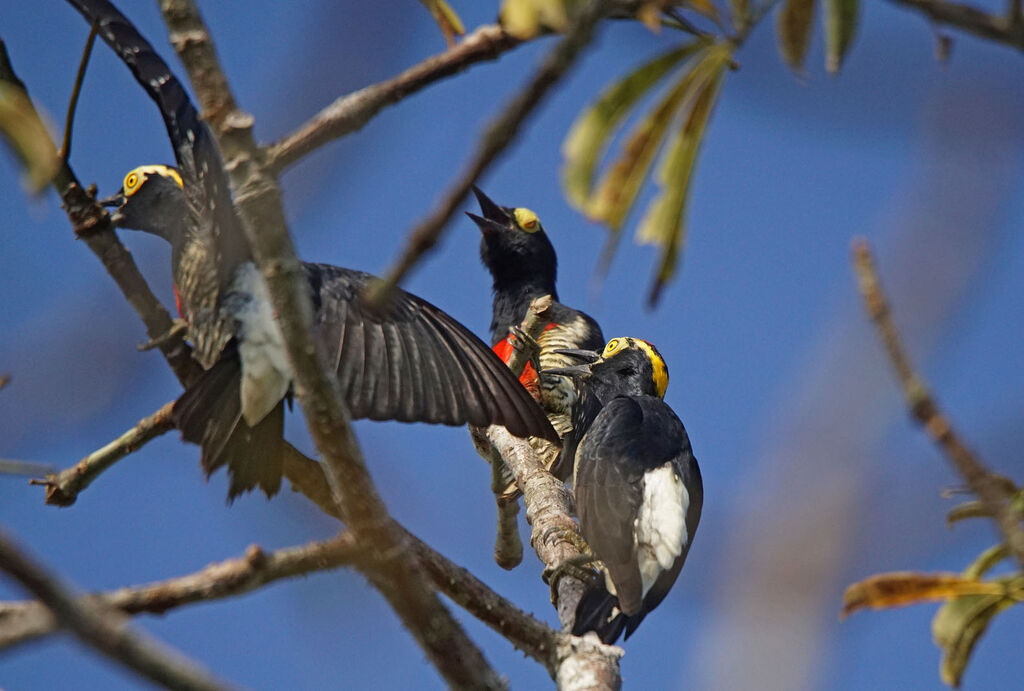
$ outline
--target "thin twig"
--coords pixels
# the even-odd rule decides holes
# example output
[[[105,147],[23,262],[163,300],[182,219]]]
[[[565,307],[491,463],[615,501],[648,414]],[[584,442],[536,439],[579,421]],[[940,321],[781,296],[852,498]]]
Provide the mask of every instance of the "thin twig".
[[[63,160],[68,160],[70,156],[74,118],[81,89],[97,33],[97,27],[94,23],[90,30],[76,76],[66,116],[63,141],[61,147],[58,151],[58,156]]]
[[[892,318],[891,311],[880,281],[869,246],[865,240],[859,239],[853,243],[853,264],[866,310],[874,323],[902,387],[911,413],[932,439],[943,451],[991,516],[996,518],[1004,539],[1019,563],[1024,567],[1024,530],[1021,525],[1021,518],[1011,507],[1010,502],[1013,496],[1012,485],[1004,478],[989,471],[965,445],[937,404],[923,380],[914,370]]]
[[[64,160],[52,184],[59,196],[77,237],[84,240],[91,251],[97,256],[145,325],[148,336],[153,340],[172,329],[172,321],[168,312],[153,294],[130,254],[119,241],[110,222],[109,215],[81,185],[68,162]],[[200,370],[197,363],[192,360],[189,347],[180,339],[161,344],[160,349],[179,380],[186,385],[197,377]],[[0,40],[0,81],[6,81],[24,90],[24,85],[14,73],[5,48]]]
[[[7,536],[0,534],[0,567],[36,596],[50,611],[57,622],[77,636],[80,640],[128,668],[158,684],[174,689],[205,690],[213,691],[228,688],[225,684],[215,679],[193,662],[146,635],[132,630],[114,610],[83,601],[74,595],[25,555]]]
[[[464,38],[458,45],[427,59],[392,78],[369,86],[339,98],[322,110],[293,133],[266,147],[267,167],[270,172],[277,174],[313,151],[329,142],[360,129],[383,108],[396,103],[437,81],[458,73],[476,63],[495,59],[505,52],[519,45],[520,41],[508,35],[498,25],[486,25],[478,28]]]
[[[471,187],[477,179],[515,139],[522,125],[551,89],[570,69],[591,39],[596,24],[609,10],[613,3],[608,0],[597,0],[581,5],[565,35],[549,53],[530,81],[503,110],[487,129],[476,148],[476,152],[465,170],[448,189],[439,207],[416,226],[409,236],[404,250],[384,280],[373,285],[369,297],[374,302],[383,301],[390,292],[438,241],[448,222],[468,195]]]
[[[46,486],[45,503],[65,507],[74,504],[79,493],[86,488],[102,473],[119,460],[139,449],[151,440],[174,428],[171,416],[174,400],[165,404],[151,415],[139,421],[134,427],[101,448],[84,457],[72,467],[55,474],[49,474],[42,480],[32,480],[29,484]]]
[[[1012,20],[1005,16],[987,13],[970,6],[944,0],[889,0],[894,4],[922,12],[936,22],[958,28],[968,33],[1024,51],[1024,22]]]
[[[171,42],[189,73],[194,88],[224,156],[240,218],[275,309],[294,374],[296,389],[311,435],[324,460],[329,485],[346,522],[361,544],[373,546],[373,553],[362,571],[387,600],[449,685],[464,688],[503,689],[502,680],[435,593],[414,559],[409,559],[407,541],[398,533],[370,478],[338,394],[336,377],[325,369],[312,340],[312,307],[308,293],[309,289],[285,222],[279,186],[263,165],[263,155],[252,136],[253,117],[238,108],[218,60],[209,33],[192,0],[161,0],[160,4]]]

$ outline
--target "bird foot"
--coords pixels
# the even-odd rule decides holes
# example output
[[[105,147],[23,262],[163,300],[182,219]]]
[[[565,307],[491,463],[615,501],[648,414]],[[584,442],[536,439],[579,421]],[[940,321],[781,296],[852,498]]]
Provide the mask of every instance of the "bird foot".
[[[174,319],[171,327],[168,331],[145,342],[137,345],[137,350],[142,352],[158,348],[184,334],[188,328],[188,323],[181,318]]]
[[[561,526],[555,526],[544,532],[541,538],[545,543],[551,538],[567,541],[575,547],[581,553],[564,561],[556,567],[545,569],[542,573],[542,579],[549,584],[551,592],[551,603],[556,604],[559,581],[566,576],[571,576],[583,582],[589,582],[595,575],[595,569],[586,567],[598,561],[592,550],[583,537],[574,530]]]
[[[518,351],[525,352],[529,361],[534,367],[535,371],[540,371],[539,358],[541,347],[538,341],[529,334],[518,325],[512,325],[509,330],[512,337],[510,340],[513,348]]]

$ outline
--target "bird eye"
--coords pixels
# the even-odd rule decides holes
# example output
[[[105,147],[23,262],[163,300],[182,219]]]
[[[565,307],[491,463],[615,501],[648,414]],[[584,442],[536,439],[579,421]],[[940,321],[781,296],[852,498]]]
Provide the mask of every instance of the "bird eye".
[[[602,354],[602,357],[606,358],[616,353],[620,346],[621,339],[617,338],[609,340]]]
[[[125,194],[130,194],[134,192],[140,183],[140,178],[139,174],[135,172],[130,172],[125,178],[123,185]]]
[[[521,229],[528,233],[534,233],[540,229],[539,217],[532,211],[525,208],[516,208],[513,212],[516,223]]]

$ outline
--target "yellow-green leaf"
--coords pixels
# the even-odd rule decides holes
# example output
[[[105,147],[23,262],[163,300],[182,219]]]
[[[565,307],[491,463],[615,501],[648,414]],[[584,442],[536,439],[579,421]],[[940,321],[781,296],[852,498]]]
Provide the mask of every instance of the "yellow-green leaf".
[[[932,631],[935,642],[944,651],[940,667],[940,676],[943,682],[954,687],[959,686],[961,679],[974,647],[995,615],[1014,604],[1014,600],[1003,596],[985,595],[969,595],[948,602],[939,609],[932,621]]]
[[[455,36],[464,34],[465,30],[461,20],[458,15],[445,0],[419,0],[429,10],[442,32],[449,47],[453,46],[455,42]]]
[[[825,14],[826,69],[831,73],[837,73],[857,31],[859,15],[859,0],[825,0]]]
[[[561,33],[567,28],[570,9],[569,5],[579,0],[504,0],[499,15],[499,21],[503,29],[509,34],[522,40],[527,40],[535,37],[545,28]]]
[[[661,247],[657,270],[648,299],[650,306],[656,303],[665,284],[674,274],[686,236],[685,215],[687,201],[698,151],[730,58],[731,50],[728,44],[716,44],[705,59],[707,75],[700,83],[694,85],[695,93],[682,120],[682,126],[673,138],[658,170],[657,181],[661,189],[660,194],[652,201],[638,227],[637,236],[639,242],[654,244]]]
[[[814,12],[815,0],[786,0],[777,17],[777,32],[780,51],[784,59],[794,71],[801,72],[809,45]]]
[[[586,209],[598,159],[606,147],[612,134],[641,97],[649,91],[668,71],[706,45],[706,41],[696,40],[688,44],[671,50],[644,64],[604,91],[595,103],[578,116],[564,142],[562,148],[564,160],[563,175],[563,184],[568,200],[578,208]]]
[[[846,590],[843,597],[843,607],[840,616],[844,617],[861,608],[880,609],[903,606],[924,602],[947,600],[967,595],[991,595],[1004,596],[1006,587],[998,582],[982,581],[953,573],[890,572],[876,575],[851,585]]]
[[[22,162],[25,168],[25,183],[34,192],[38,192],[50,182],[59,169],[61,162],[49,132],[23,88],[10,82],[0,82],[0,132]]]
[[[967,578],[980,578],[998,563],[1009,556],[1009,548],[1004,544],[998,544],[986,550],[965,570],[963,575]]]

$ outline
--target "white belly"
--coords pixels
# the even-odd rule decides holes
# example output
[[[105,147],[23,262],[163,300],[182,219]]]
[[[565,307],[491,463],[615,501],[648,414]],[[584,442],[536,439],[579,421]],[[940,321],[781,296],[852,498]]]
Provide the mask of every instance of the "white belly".
[[[670,569],[685,547],[689,537],[685,519],[689,501],[689,496],[682,479],[676,472],[673,464],[669,463],[644,474],[643,499],[639,513],[634,522],[634,536],[637,546],[637,558],[645,596],[654,582],[663,571]]]

